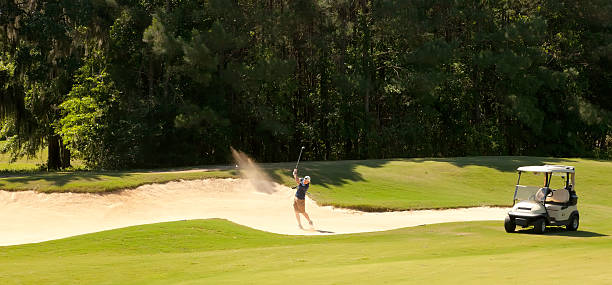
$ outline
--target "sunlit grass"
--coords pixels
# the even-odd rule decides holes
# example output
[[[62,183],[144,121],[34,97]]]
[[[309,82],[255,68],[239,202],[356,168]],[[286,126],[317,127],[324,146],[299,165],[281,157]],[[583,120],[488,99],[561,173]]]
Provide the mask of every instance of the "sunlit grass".
[[[0,173],[16,173],[23,172],[28,173],[42,171],[47,161],[48,152],[46,147],[38,151],[37,151],[35,155],[31,157],[25,156],[19,158],[15,161],[11,163],[11,155],[8,153],[0,153]],[[71,162],[72,170],[85,170],[85,166],[82,161],[76,159],[72,159]],[[1,150],[6,143],[6,141],[0,141],[0,148]]]

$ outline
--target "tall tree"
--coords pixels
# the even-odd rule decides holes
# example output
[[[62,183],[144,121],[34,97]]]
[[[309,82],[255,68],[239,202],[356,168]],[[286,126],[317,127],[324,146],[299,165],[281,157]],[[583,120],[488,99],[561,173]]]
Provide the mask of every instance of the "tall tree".
[[[3,1],[0,25],[2,36],[0,40],[3,61],[14,67],[5,79],[11,87],[11,94],[4,92],[2,96],[13,99],[2,100],[4,107],[3,117],[13,117],[16,124],[12,139],[15,143],[9,144],[13,149],[13,154],[20,155],[25,147],[29,153],[46,143],[48,150],[47,168],[52,169],[64,168],[70,166],[70,153],[54,128],[60,116],[59,105],[72,86],[72,75],[78,67],[81,55],[87,52],[91,44],[100,44],[104,37],[103,27],[106,27],[107,11],[111,8],[108,3],[84,1],[24,1]]]

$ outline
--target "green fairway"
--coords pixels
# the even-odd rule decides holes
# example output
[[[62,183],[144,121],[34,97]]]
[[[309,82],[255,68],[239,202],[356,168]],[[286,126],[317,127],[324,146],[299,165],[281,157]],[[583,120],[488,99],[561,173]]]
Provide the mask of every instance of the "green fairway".
[[[599,284],[612,282],[612,276],[609,272],[609,255],[612,251],[611,226],[597,217],[612,211],[610,207],[596,209],[590,208],[585,212],[584,231],[569,234],[561,230],[547,235],[536,235],[528,233],[506,234],[500,222],[453,223],[402,229],[384,232],[336,236],[310,237],[284,236],[257,231],[222,220],[189,221],[139,226],[37,244],[2,248],[0,252],[0,284],[78,283],[113,284],[121,283],[154,284],[185,283],[189,284],[250,283],[360,283],[367,279],[374,283],[397,282],[454,284],[491,282],[500,283],[535,283],[542,278],[551,278],[563,273],[563,278],[555,279],[555,284]],[[558,270],[563,266],[571,270]]]

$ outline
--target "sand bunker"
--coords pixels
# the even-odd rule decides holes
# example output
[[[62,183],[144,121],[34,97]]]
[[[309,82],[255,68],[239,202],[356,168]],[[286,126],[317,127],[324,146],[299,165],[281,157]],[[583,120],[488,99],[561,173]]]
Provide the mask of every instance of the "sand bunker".
[[[67,193],[45,194],[31,191],[17,192],[0,191],[0,245],[11,245],[38,242],[105,230],[143,224],[192,219],[221,218],[260,230],[281,234],[298,235],[323,234],[338,234],[377,231],[435,223],[463,221],[488,220],[502,220],[507,209],[495,208],[475,208],[437,211],[415,211],[372,213],[318,206],[309,198],[306,203],[307,210],[315,223],[315,228],[319,231],[305,231],[298,228],[295,219],[292,206],[294,190],[274,183],[270,184],[273,190],[268,193],[259,192],[247,179],[208,179],[206,180],[184,181],[142,186],[136,189],[107,194],[85,194]]]
[[[63,193],[45,194],[32,191],[14,192],[0,191],[0,246],[39,242],[129,226],[162,222],[196,219],[221,218],[256,229],[280,234],[297,235],[340,234],[379,231],[436,223],[485,220],[503,220],[508,209],[481,207],[477,208],[373,213],[319,206],[307,197],[306,209],[315,224],[314,228],[305,230],[298,228],[292,206],[295,190],[272,182],[256,163],[243,153],[232,149],[233,155],[243,179],[212,179],[174,182],[141,186],[135,189],[106,194],[91,194]],[[178,172],[200,171],[204,169]]]

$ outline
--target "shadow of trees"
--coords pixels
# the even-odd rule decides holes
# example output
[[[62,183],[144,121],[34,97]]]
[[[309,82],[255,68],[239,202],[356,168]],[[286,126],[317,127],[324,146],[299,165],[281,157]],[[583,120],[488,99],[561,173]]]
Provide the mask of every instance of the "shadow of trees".
[[[502,172],[515,172],[517,168],[521,166],[534,165],[557,164],[565,164],[575,162],[575,160],[563,158],[541,157],[515,156],[473,156],[471,157],[437,158],[422,158],[406,159],[406,161],[421,162],[435,161],[440,162],[446,162],[459,167],[476,166],[481,166],[495,169]]]
[[[349,182],[366,181],[361,173],[356,170],[359,167],[380,168],[393,160],[346,160],[344,161],[328,161],[304,162],[300,163],[298,176],[303,177],[307,175],[312,177],[313,184],[319,185],[324,187],[335,186],[339,186]],[[292,163],[271,163],[263,165],[262,169],[274,180],[281,183],[286,182],[293,181],[292,171],[296,165]]]
[[[7,185],[12,184],[31,185],[40,182],[46,186],[50,186],[61,187],[69,183],[77,181],[86,182],[92,182],[106,180],[110,177],[113,178],[122,178],[131,175],[131,172],[95,172],[80,171],[76,172],[57,172],[35,173],[22,174],[22,175],[15,174],[7,177],[0,178],[0,189],[4,189]]]
[[[481,156],[477,157],[435,158],[416,158],[373,160],[320,161],[304,161],[299,164],[299,176],[302,177],[308,175],[312,177],[313,184],[325,187],[332,186],[339,186],[351,182],[365,181],[363,175],[356,170],[360,167],[381,168],[390,162],[399,161],[411,162],[415,163],[436,162],[448,163],[457,167],[478,166],[490,168],[503,172],[515,172],[518,167],[529,165],[560,164],[570,164],[576,161],[571,159],[557,158],[534,157],[518,156]],[[282,183],[292,181],[292,171],[295,166],[295,163],[266,163],[261,166],[267,174],[275,181]],[[406,171],[411,171],[407,166]]]

